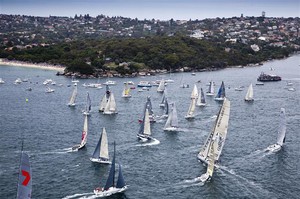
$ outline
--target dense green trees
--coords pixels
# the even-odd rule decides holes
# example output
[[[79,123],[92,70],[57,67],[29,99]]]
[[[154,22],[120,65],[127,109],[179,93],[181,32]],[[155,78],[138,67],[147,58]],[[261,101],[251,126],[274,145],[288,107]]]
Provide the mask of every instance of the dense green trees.
[[[67,71],[74,72],[79,72],[83,74],[91,74],[97,71],[114,70],[122,74],[128,74],[139,71],[144,68],[153,69],[162,69],[173,70],[184,67],[188,67],[192,70],[198,70],[206,68],[223,68],[228,66],[241,65],[246,65],[252,63],[258,63],[270,59],[282,58],[288,56],[294,49],[288,47],[284,48],[271,46],[266,43],[259,43],[260,51],[254,52],[249,45],[239,42],[234,44],[223,42],[219,42],[204,40],[200,40],[180,35],[176,35],[171,37],[165,36],[158,36],[135,39],[133,38],[115,38],[99,40],[80,40],[66,43],[62,43],[45,47],[39,46],[27,49],[13,49],[11,52],[0,48],[0,55],[4,58],[26,61],[37,63],[42,62],[65,65]]]

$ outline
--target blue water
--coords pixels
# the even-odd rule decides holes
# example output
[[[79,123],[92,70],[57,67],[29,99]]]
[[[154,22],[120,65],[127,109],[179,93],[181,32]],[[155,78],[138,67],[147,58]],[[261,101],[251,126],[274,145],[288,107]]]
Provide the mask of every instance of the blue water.
[[[189,73],[182,73],[132,78],[110,78],[118,83],[110,88],[115,94],[118,112],[115,116],[104,115],[98,112],[98,106],[106,89],[87,89],[80,85],[84,83],[94,83],[98,80],[81,80],[78,84],[78,103],[74,109],[67,106],[72,90],[70,78],[55,75],[55,71],[4,66],[0,66],[0,76],[7,83],[0,85],[0,131],[1,135],[0,154],[0,198],[15,198],[16,194],[21,145],[22,138],[24,140],[24,151],[29,154],[32,167],[32,179],[33,185],[32,198],[94,198],[93,189],[99,185],[104,186],[110,166],[93,164],[89,159],[93,152],[103,126],[107,129],[110,155],[113,149],[112,143],[116,140],[117,148],[116,160],[122,164],[124,177],[129,189],[123,194],[115,195],[110,198],[249,198],[299,198],[300,190],[300,170],[299,166],[300,154],[300,138],[299,134],[300,122],[300,55],[295,55],[286,59],[269,62],[260,67],[232,68],[218,71],[197,73],[194,77]],[[197,160],[197,154],[212,127],[220,105],[211,98],[207,97],[208,106],[202,108],[196,107],[196,118],[190,122],[184,118],[189,106],[193,84],[207,89],[206,84],[211,80],[216,82],[216,90],[224,80],[227,96],[231,102],[231,110],[227,138],[221,158],[221,168],[215,171],[212,181],[202,184],[195,179],[207,171]],[[121,97],[124,81],[133,80],[136,84],[142,80],[154,80],[172,78],[176,82],[167,86],[169,102],[176,102],[180,128],[178,133],[163,132],[164,120],[159,120],[151,126],[153,135],[159,142],[145,146],[139,143],[136,137],[139,127],[138,120],[142,114],[146,96],[150,95],[155,115],[160,115],[164,112],[159,106],[162,95],[156,92],[156,87],[152,87],[150,91],[138,92],[138,89],[132,90],[132,98],[126,99]],[[84,106],[87,91],[89,91],[92,102],[92,111],[89,120],[89,135],[86,149],[76,152],[68,152],[71,147],[80,142],[84,118],[81,112]],[[280,107],[286,108],[287,122],[287,133],[286,142],[282,150],[276,153],[264,153],[266,147],[276,142],[277,131],[279,124]],[[266,83],[262,86],[255,86],[256,80],[261,71],[268,73],[274,73],[282,77],[283,81]],[[254,104],[244,103],[244,96],[251,81],[254,85]],[[57,82],[54,93],[46,93],[42,82],[50,78]],[[19,78],[29,78],[30,82],[14,85],[14,79]],[[292,82],[296,91],[287,91],[287,82]],[[178,88],[181,81],[190,84],[190,88]],[[245,86],[244,91],[235,91],[234,87]],[[108,79],[100,79],[101,84]],[[30,86],[33,91],[25,91]],[[200,79],[202,83],[195,83]],[[270,71],[271,66],[275,71]]]

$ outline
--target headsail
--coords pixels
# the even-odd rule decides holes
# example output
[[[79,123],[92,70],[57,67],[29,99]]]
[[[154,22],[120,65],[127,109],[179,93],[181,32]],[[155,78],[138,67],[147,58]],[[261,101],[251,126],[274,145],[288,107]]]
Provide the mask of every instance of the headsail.
[[[17,194],[17,199],[29,199],[31,198],[32,186],[32,178],[31,180],[32,174],[29,160],[29,156],[26,153],[22,151],[21,158],[20,166],[19,171],[18,187]]]
[[[123,177],[121,165],[119,162],[119,173],[117,182],[116,187],[117,188],[121,188],[125,187],[126,184]]]
[[[278,143],[281,147],[285,141],[286,129],[286,120],[285,109],[283,108],[281,108],[280,115],[280,124],[278,132],[277,143],[277,145]]]

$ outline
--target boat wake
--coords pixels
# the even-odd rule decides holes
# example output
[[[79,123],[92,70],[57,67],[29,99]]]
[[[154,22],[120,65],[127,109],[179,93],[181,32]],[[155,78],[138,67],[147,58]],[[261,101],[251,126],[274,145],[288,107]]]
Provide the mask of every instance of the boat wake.
[[[58,149],[51,151],[40,152],[34,153],[33,151],[32,155],[42,155],[57,154],[64,154],[68,153],[73,152],[71,146],[70,148]]]
[[[201,182],[200,177],[195,177],[197,178],[185,180],[176,184],[175,187],[182,188],[186,188],[196,186],[203,186],[204,184],[204,182]]]
[[[151,146],[160,144],[160,141],[154,138],[151,138],[153,139],[149,142],[146,142],[141,144],[135,145],[138,146]]]
[[[218,165],[218,170],[221,174],[225,174],[224,172],[228,173],[229,174],[235,178],[239,183],[239,185],[244,187],[248,192],[256,195],[257,190],[260,190],[260,192],[267,196],[271,196],[273,194],[267,190],[263,189],[260,185],[240,175],[236,174],[236,173],[233,169],[229,169],[228,167],[220,165]],[[255,190],[256,191],[252,191],[249,189],[254,188]]]
[[[82,198],[97,198],[97,196],[93,193],[91,192],[89,193],[75,194],[64,197],[61,199],[71,199],[76,198],[74,199],[79,198],[77,199]]]

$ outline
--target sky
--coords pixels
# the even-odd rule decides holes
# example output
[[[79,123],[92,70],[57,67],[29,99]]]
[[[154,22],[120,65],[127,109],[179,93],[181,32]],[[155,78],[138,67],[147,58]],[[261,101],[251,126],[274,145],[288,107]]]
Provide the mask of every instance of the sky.
[[[74,17],[75,14],[80,15],[88,14],[94,17],[101,14],[112,17],[113,16],[120,16],[133,18],[137,18],[141,20],[146,19],[154,19],[167,20],[171,19],[178,20],[200,19],[222,17],[228,18],[238,16],[261,16],[263,10],[265,12],[267,17],[300,17],[300,0],[0,0],[0,14],[15,14],[37,16],[47,17],[50,16],[61,16]]]

